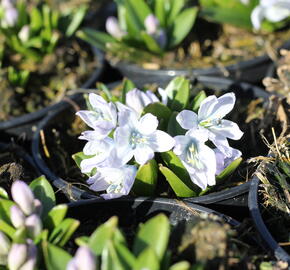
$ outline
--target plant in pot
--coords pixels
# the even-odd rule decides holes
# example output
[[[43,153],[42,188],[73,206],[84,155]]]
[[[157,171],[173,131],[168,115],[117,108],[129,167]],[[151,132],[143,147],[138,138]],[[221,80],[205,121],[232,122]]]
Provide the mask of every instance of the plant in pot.
[[[286,133],[278,138],[270,147],[269,155],[261,161],[256,174],[250,188],[249,203],[249,208],[257,230],[265,244],[270,248],[270,252],[275,255],[278,260],[284,261],[285,268],[289,267],[290,263],[289,232],[290,191],[289,184],[290,171],[289,150],[289,134]]]
[[[251,1],[246,5],[237,0],[232,1],[230,6],[226,0],[214,1],[200,1],[200,13],[197,6],[193,7],[190,1],[146,1],[142,0],[134,1],[126,0],[124,1],[116,1],[118,12],[118,19],[110,16],[107,20],[107,33],[101,32],[86,28],[78,32],[78,36],[105,51],[108,60],[121,71],[123,75],[134,81],[140,87],[145,83],[158,79],[163,81],[163,86],[174,76],[182,75],[194,78],[199,75],[222,76],[230,76],[241,81],[258,82],[264,77],[267,67],[270,63],[270,59],[266,54],[268,48],[276,49],[281,46],[289,39],[289,31],[274,32],[278,27],[282,27],[287,18],[281,16],[282,22],[272,23],[273,27],[268,27],[266,32],[260,31],[256,33],[252,32],[251,14],[258,6],[258,1]],[[214,23],[201,19],[195,20],[197,16],[213,21]],[[236,17],[232,15],[234,9]]]
[[[1,100],[0,129],[4,129],[39,119],[47,113],[45,107],[62,99],[66,93],[66,90],[82,86],[89,87],[97,78],[91,75],[99,77],[102,64],[101,53],[95,58],[93,52],[73,35],[82,22],[87,10],[86,5],[82,5],[77,8],[68,10],[58,9],[53,9],[48,3],[40,1],[8,1],[1,1],[0,11],[1,53],[0,57],[1,69]]]
[[[97,155],[87,152],[100,146],[98,153],[102,154],[99,161],[104,161],[102,167],[104,167],[107,157],[117,164],[120,155],[114,160],[113,144],[114,140],[112,136],[118,132],[113,126],[116,120],[117,112],[115,102],[119,100],[129,104],[139,112],[136,117],[141,117],[142,112],[153,114],[148,116],[154,121],[154,127],[159,122],[158,128],[161,135],[168,139],[172,144],[174,136],[182,136],[188,131],[182,128],[176,120],[177,114],[186,109],[194,116],[193,109],[197,112],[202,99],[206,98],[204,90],[210,95],[214,93],[219,95],[235,88],[239,110],[231,114],[231,118],[239,122],[245,132],[241,142],[236,141],[235,147],[242,147],[242,152],[246,158],[263,153],[263,144],[258,138],[259,121],[246,124],[248,102],[260,95],[265,99],[269,96],[265,91],[247,84],[235,84],[231,81],[218,78],[207,78],[191,83],[183,77],[177,77],[169,83],[165,90],[159,90],[163,94],[163,104],[160,96],[151,92],[145,92],[135,89],[133,83],[127,80],[119,87],[99,85],[100,90],[95,92],[99,94],[103,90],[103,97],[108,100],[113,100],[109,105],[104,101],[96,108],[92,108],[89,102],[87,102],[88,108],[81,99],[72,110],[63,109],[54,112],[41,121],[33,138],[32,147],[33,156],[40,169],[57,187],[62,189],[70,199],[75,200],[86,198],[98,197],[100,193],[92,193],[85,183],[89,175],[96,173],[94,167],[99,168]],[[128,194],[133,184],[131,195],[143,196],[190,197],[186,201],[205,203],[211,203],[228,199],[241,195],[243,204],[249,187],[249,183],[245,183],[250,172],[246,162],[243,162],[238,171],[229,176],[241,161],[240,157],[218,177],[217,185],[208,187],[206,166],[201,170],[204,182],[197,182],[193,171],[192,181],[190,175],[183,164],[184,159],[180,158],[170,150],[171,146],[164,144],[164,153],[155,153],[155,159],[148,158],[141,150],[140,156],[149,160],[142,161],[142,166],[132,159],[133,162],[123,166],[127,173],[123,175],[122,170],[108,170],[103,173],[115,172],[115,176],[125,177],[129,184],[123,190],[120,186],[116,185],[117,190],[121,188],[119,196]],[[92,110],[79,114],[89,121],[84,114],[93,116],[105,108],[106,113],[100,113],[108,119],[115,119],[110,125],[113,132],[109,132],[110,137],[101,142],[94,140],[84,147],[86,141],[76,139],[82,131],[86,139],[89,134],[95,135],[94,130],[85,132],[88,128],[80,118],[74,115],[81,108]],[[208,141],[204,148],[212,154],[214,145]],[[209,184],[214,185],[215,173],[210,168],[209,175],[213,181]],[[82,174],[71,158],[72,153],[76,162],[86,174]],[[230,159],[223,164],[218,164],[220,171],[230,163]],[[124,103],[117,102],[119,110],[127,107]],[[99,123],[94,117],[88,124],[92,127],[93,123]],[[234,101],[234,94],[226,94],[232,102]],[[130,158],[132,151],[126,155],[121,154],[121,157]],[[207,98],[216,101],[217,97],[212,96]],[[247,147],[250,141],[256,147]],[[74,154],[84,148],[84,153]],[[232,200],[237,204],[242,202],[238,200]],[[240,131],[235,133],[236,136],[241,135]],[[232,150],[239,156],[239,151]],[[226,121],[236,128],[235,124]],[[212,168],[216,168],[216,164],[212,164]],[[167,96],[167,106],[164,104]],[[98,127],[94,126],[97,130],[102,131]],[[205,143],[201,143],[202,150]],[[198,127],[206,131],[206,128]],[[171,135],[164,135],[164,132]],[[112,176],[108,175],[107,180]],[[196,181],[198,185],[192,183]]]
[[[248,246],[237,234],[238,223],[233,220],[226,222],[218,214],[209,209],[192,204],[174,204],[170,201],[160,200],[155,202],[147,200],[126,201],[118,200],[102,201],[101,206],[95,201],[83,201],[69,205],[61,204],[56,204],[54,191],[46,179],[42,177],[33,181],[29,186],[21,181],[16,181],[11,187],[12,201],[4,190],[0,189],[0,241],[0,263],[1,269],[52,269],[57,270],[68,269],[145,269],[168,269],[172,270],[203,269],[210,269],[220,267],[242,267],[249,263],[254,264],[256,259],[251,259],[245,262],[245,252]],[[112,213],[117,214],[111,218]]]

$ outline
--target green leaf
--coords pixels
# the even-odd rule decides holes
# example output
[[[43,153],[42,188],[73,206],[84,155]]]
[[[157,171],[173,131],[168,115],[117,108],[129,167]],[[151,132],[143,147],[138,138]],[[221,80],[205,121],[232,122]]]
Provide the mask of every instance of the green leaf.
[[[158,0],[154,1],[155,5],[154,9],[155,13],[155,15],[158,19],[162,28],[166,28],[167,17],[166,6],[168,3],[168,1],[166,0]],[[176,0],[173,2],[182,2],[182,0],[180,1],[176,1]]]
[[[32,7],[30,13],[30,27],[32,32],[35,32],[40,30],[43,24],[42,23],[42,17],[41,13],[37,7]]]
[[[167,217],[163,214],[160,214],[150,219],[145,224],[141,225],[136,237],[135,238],[133,246],[133,253],[137,256],[149,248],[153,250],[157,256],[157,258],[161,261],[163,257],[167,247],[170,233],[170,225]]]
[[[128,29],[130,35],[133,36],[136,34],[140,35],[140,31],[145,29],[144,24],[144,22],[146,18],[149,14],[153,13],[150,9],[149,7],[144,0],[124,0],[125,5],[126,9],[126,17],[127,31]]]
[[[171,187],[176,195],[179,197],[194,197],[196,196],[196,192],[192,189],[181,179],[168,168],[160,164],[159,169],[161,172],[165,177]]]
[[[162,49],[153,37],[145,32],[146,31],[142,31],[141,30],[140,35],[146,46],[148,50],[155,54],[160,55],[164,52],[163,51]]]
[[[190,90],[190,81],[184,78],[183,82],[179,86],[177,89],[177,92],[172,101],[171,105],[171,109],[175,111],[180,111],[184,109],[187,106],[189,98]]]
[[[178,114],[178,112],[173,112],[169,120],[168,124],[167,131],[171,136],[184,135],[186,132],[186,130],[182,128],[178,122],[177,123],[176,117]]]
[[[14,206],[14,202],[9,200],[4,199],[0,199],[0,220],[2,220],[9,224],[11,224],[10,219],[10,209],[13,204]]]
[[[46,217],[49,211],[55,206],[56,202],[55,194],[53,189],[51,185],[45,176],[41,176],[33,180],[29,185],[29,186],[33,192],[36,198],[40,200],[42,204],[42,212],[41,217]]]
[[[199,108],[202,101],[207,97],[205,91],[203,91],[203,90],[199,92],[194,98],[192,102],[190,107],[191,107],[194,112],[197,112]]]
[[[87,236],[82,236],[80,237],[79,237],[75,239],[75,243],[79,246],[87,246],[89,241],[89,237]]]
[[[8,194],[4,188],[0,187],[0,198],[6,199],[9,200],[9,198]]]
[[[52,230],[62,222],[67,212],[67,205],[63,204],[58,204],[60,205],[57,205],[50,210],[47,216],[44,221],[44,227],[49,229],[50,231]]]
[[[177,16],[185,5],[185,0],[177,0],[179,1],[174,0],[170,0],[170,9],[167,16],[167,26],[169,26],[173,24]]]
[[[78,30],[76,33],[76,36],[92,45],[99,49],[103,51],[106,51],[107,44],[110,43],[119,43],[114,38],[109,35],[105,33],[88,28],[83,28],[82,30]]]
[[[118,218],[116,217],[112,217],[106,222],[97,228],[94,232],[90,237],[88,244],[88,245],[94,253],[98,256],[102,254],[103,250],[111,239],[112,239],[117,228],[118,222]]]
[[[230,164],[218,175],[216,177],[217,182],[220,181],[222,181],[228,178],[238,167],[241,163],[243,159],[240,157],[235,160]]]
[[[43,241],[42,244],[42,249],[45,263],[46,267],[47,270],[66,270],[67,263],[72,259],[71,255],[61,248],[47,242]]]
[[[102,270],[112,270],[110,269],[119,270],[124,270],[129,269],[125,267],[127,266],[122,265],[122,262],[120,261],[115,249],[114,245],[113,245],[112,241],[108,241],[108,242],[102,251],[102,266]]]
[[[233,0],[229,1],[219,0],[200,0],[200,4],[202,8],[199,15],[211,21],[217,22],[222,24],[225,23],[231,24],[238,27],[244,28],[250,30],[252,29],[251,17],[251,13],[254,7],[258,4],[258,0],[249,1],[249,4],[245,5],[240,2],[240,0]]]
[[[68,218],[64,220],[57,226],[56,226],[49,237],[49,242],[50,242],[61,247],[65,245],[72,235],[76,230],[78,227],[80,223],[79,221],[71,218]]]
[[[73,16],[73,17],[70,23],[67,28],[65,35],[68,37],[72,36],[78,28],[83,20],[87,10],[87,5],[81,5],[77,10],[77,12],[71,16]]]
[[[189,270],[190,268],[190,264],[186,261],[183,261],[176,263],[169,268],[169,270]]]
[[[142,166],[139,167],[132,190],[136,196],[150,196],[154,195],[157,183],[158,173],[158,169],[156,161],[152,158],[151,160]]]
[[[0,221],[0,231],[4,232],[6,234],[12,239],[14,234],[15,234],[16,230],[9,224],[3,220],[1,218]]]
[[[134,266],[136,262],[136,258],[134,256],[126,246],[121,244],[116,244],[114,245],[115,249],[115,252],[120,262],[124,269],[128,269],[129,270],[133,269]]]
[[[172,48],[178,45],[187,35],[191,30],[194,24],[197,15],[198,10],[195,6],[191,8],[186,9],[180,13],[179,14],[175,19],[173,23],[172,28],[170,33],[169,48]]]
[[[96,85],[98,90],[101,90],[101,94],[100,94],[105,100],[109,102],[110,101],[112,101],[113,97],[112,93],[110,91],[104,83],[98,82],[97,81],[97,85]]]
[[[146,106],[143,110],[143,114],[150,113],[157,117],[159,122],[158,128],[162,130],[165,130],[168,124],[172,111],[165,105],[159,102],[155,102]]]
[[[137,259],[136,266],[135,264],[134,270],[144,270],[142,269],[151,270],[158,270],[160,269],[159,265],[160,266],[158,258],[152,248],[147,248],[141,253]]]
[[[136,88],[135,84],[130,80],[126,78],[123,81],[122,85],[122,89],[121,102],[124,104],[126,104],[126,95],[127,93],[135,88]]]
[[[21,244],[26,242],[27,236],[27,228],[26,230],[25,226],[21,226],[23,227],[18,228],[13,235],[12,239],[13,241],[13,243],[17,243]]]
[[[169,83],[165,89],[165,91],[169,99],[169,103],[170,102],[173,100],[177,93],[179,88],[180,88],[183,83],[185,79],[185,78],[181,76],[177,76],[169,82]]]

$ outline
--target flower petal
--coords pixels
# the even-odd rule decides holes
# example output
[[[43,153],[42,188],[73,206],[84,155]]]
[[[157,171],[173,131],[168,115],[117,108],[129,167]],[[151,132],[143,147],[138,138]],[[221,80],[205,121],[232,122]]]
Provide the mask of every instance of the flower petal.
[[[94,109],[98,109],[100,105],[104,105],[107,104],[107,101],[101,96],[94,93],[90,93],[89,96],[89,102]]]
[[[237,124],[231,121],[227,120],[221,120],[220,124],[219,125],[215,125],[208,128],[212,133],[235,140],[239,140],[242,137],[243,133],[239,128]]]
[[[138,123],[137,128],[140,133],[146,135],[152,134],[157,129],[158,125],[158,121],[157,117],[150,113],[146,113],[145,115],[141,117]]]
[[[192,111],[186,110],[184,110],[180,112],[176,117],[177,122],[179,123],[182,128],[188,130],[193,128],[197,128],[198,123],[197,118],[198,118],[196,113]]]
[[[201,101],[200,107],[198,111],[198,121],[201,121],[206,119],[212,114],[214,106],[218,103],[217,97],[213,95],[206,97],[202,102]]]
[[[175,143],[175,140],[170,135],[163,131],[157,130],[152,135],[150,138],[150,146],[153,150],[155,152],[165,152],[170,150],[174,147]]]
[[[138,164],[143,165],[154,157],[154,152],[149,146],[145,145],[138,145],[134,151],[134,155],[135,159]]]
[[[212,112],[210,116],[210,119],[221,119],[230,112],[233,108],[236,100],[235,95],[234,93],[228,93],[223,95],[217,99],[218,103],[215,104],[213,108]]]
[[[253,10],[251,14],[251,21],[254,28],[255,29],[257,30],[261,28],[261,22],[263,21],[265,14],[265,8],[261,6],[256,6]]]

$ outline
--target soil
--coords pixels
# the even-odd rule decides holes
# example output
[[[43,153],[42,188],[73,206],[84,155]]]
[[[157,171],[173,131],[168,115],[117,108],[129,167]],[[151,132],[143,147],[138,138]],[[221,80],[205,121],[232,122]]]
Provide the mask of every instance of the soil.
[[[4,62],[4,66],[1,71],[0,76],[1,80],[0,85],[0,121],[4,121],[24,114],[36,111],[48,105],[56,102],[62,99],[68,89],[75,89],[81,86],[89,77],[96,68],[100,65],[88,45],[81,41],[71,39],[58,46],[54,54],[45,56],[42,63],[20,62],[17,55],[7,56]],[[6,63],[27,70],[31,71],[27,84],[23,87],[17,87],[8,82]]]
[[[249,31],[231,26],[226,24],[222,26],[199,19],[198,21],[190,34],[176,50],[166,53],[160,57],[149,55],[145,53],[140,58],[131,52],[122,52],[115,55],[108,53],[108,57],[113,63],[124,60],[141,65],[144,69],[165,69],[169,67],[175,69],[194,68],[208,68],[216,66],[222,67],[234,64],[241,61],[245,61],[268,53],[272,58],[277,49],[290,39],[290,30],[279,31],[272,33],[257,34]]]
[[[31,158],[23,149],[13,144],[9,144],[3,145],[1,143],[0,147],[1,151],[0,158],[0,186],[6,190],[9,194],[11,187],[12,183],[17,180],[21,180],[25,182],[29,183],[39,176],[39,172],[32,165],[28,160],[28,158]]]

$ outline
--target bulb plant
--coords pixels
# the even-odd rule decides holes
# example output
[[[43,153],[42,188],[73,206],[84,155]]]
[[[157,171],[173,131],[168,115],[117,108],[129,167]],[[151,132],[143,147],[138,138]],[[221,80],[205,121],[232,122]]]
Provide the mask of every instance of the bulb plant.
[[[56,82],[52,83],[48,78],[59,71],[60,76],[66,72],[60,71],[65,68],[69,68],[69,62],[64,63],[61,61],[68,61],[72,56],[65,56],[59,48],[62,46],[69,46],[72,42],[74,33],[79,27],[86,13],[87,6],[83,4],[77,8],[73,9],[64,10],[52,8],[49,4],[44,1],[3,0],[0,5],[0,23],[1,43],[0,41],[1,90],[3,98],[12,99],[12,103],[20,97],[26,100],[26,104],[18,107],[24,108],[29,112],[47,104],[47,99],[51,101],[54,98],[67,88],[75,87],[76,80],[71,73],[69,80],[63,77],[61,86],[55,77]],[[27,96],[31,96],[35,101],[41,103],[32,106],[31,101],[27,101]],[[7,117],[5,114],[5,118],[9,118],[9,111]],[[75,50],[76,44],[71,50]],[[6,108],[2,108],[4,113]],[[55,58],[58,58],[58,64]],[[16,115],[21,113],[15,112]]]
[[[235,93],[227,93],[219,97],[213,95],[206,97],[205,92],[201,92],[194,97],[190,97],[190,81],[182,77],[175,77],[164,90],[159,88],[159,97],[149,90],[145,92],[134,88],[134,84],[130,81],[125,81],[120,99],[111,95],[107,90],[100,95],[90,93],[87,99],[88,110],[82,110],[76,113],[92,130],[83,131],[79,139],[87,141],[82,152],[76,153],[73,157],[83,173],[89,177],[87,181],[93,191],[101,192],[102,197],[106,199],[114,198],[129,194],[132,188],[132,194],[144,196],[155,195],[161,175],[166,179],[176,196],[183,197],[197,196],[207,191],[216,184],[216,179],[226,178],[241,162],[241,152],[229,146],[228,139],[239,140],[243,134],[236,123],[223,118],[233,109],[235,101]]]
[[[155,0],[151,1],[139,0],[117,0],[116,2],[118,13],[118,18],[113,17],[109,17],[106,22],[106,27],[107,33],[102,32],[87,28],[78,31],[76,35],[104,51],[106,51],[121,59],[149,59],[153,56],[163,57],[164,53],[178,47],[191,30],[194,24],[197,14],[197,7],[191,7],[187,0],[174,1],[172,0]]]

